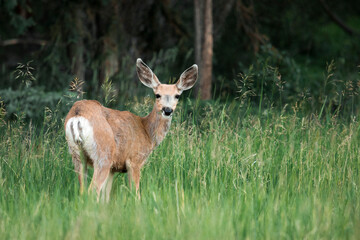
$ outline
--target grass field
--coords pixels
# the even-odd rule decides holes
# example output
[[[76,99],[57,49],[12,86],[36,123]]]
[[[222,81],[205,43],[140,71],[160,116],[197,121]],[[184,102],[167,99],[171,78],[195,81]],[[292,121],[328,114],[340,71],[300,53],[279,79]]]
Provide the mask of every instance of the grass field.
[[[78,184],[67,148],[61,124],[53,120],[61,118],[53,114],[45,118],[43,126],[37,129],[19,121],[1,125],[0,134],[0,239],[321,239],[358,239],[360,235],[360,176],[359,169],[360,123],[357,118],[347,122],[336,117],[309,115],[303,117],[294,112],[284,113],[267,111],[260,114],[251,114],[247,112],[238,112],[234,103],[226,106],[209,105],[201,117],[185,117],[185,108],[177,110],[169,134],[162,144],[154,151],[142,172],[141,189],[141,200],[137,200],[134,193],[128,189],[126,174],[117,175],[113,185],[112,199],[109,204],[98,204],[93,196],[79,196]]]

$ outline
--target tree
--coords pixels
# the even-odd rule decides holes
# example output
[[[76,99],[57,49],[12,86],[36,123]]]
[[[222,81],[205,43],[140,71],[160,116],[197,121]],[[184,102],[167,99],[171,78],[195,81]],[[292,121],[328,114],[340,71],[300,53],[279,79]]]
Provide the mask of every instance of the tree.
[[[198,96],[203,100],[207,100],[211,99],[212,81],[212,68],[213,46],[213,30],[212,7],[212,0],[194,0],[195,18],[194,25],[195,23],[195,62],[200,66],[199,73],[199,82],[198,86],[196,90]]]

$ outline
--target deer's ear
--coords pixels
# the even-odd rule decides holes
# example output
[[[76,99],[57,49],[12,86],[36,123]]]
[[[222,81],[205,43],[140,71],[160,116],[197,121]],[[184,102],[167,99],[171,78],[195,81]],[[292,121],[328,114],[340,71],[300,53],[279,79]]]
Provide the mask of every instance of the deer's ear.
[[[193,87],[198,77],[198,66],[195,64],[189,68],[184,71],[181,75],[177,83],[176,84],[177,88],[181,91],[184,91],[189,89]]]
[[[139,58],[138,57],[136,64],[136,66],[137,74],[141,82],[146,86],[150,88],[155,88],[159,85],[161,84],[156,76],[148,66]]]

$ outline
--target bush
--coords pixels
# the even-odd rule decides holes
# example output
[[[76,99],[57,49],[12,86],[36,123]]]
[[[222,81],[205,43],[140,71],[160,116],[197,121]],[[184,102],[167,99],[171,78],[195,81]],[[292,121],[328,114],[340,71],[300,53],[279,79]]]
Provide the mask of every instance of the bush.
[[[26,89],[16,90],[8,89],[4,90],[0,90],[0,95],[4,103],[7,114],[7,119],[13,119],[22,112],[27,121],[31,119],[34,122],[42,121],[44,117],[44,110],[46,106],[51,109],[55,109],[59,101],[68,101],[64,96],[66,92],[45,92],[43,88],[39,87],[24,88]],[[65,112],[67,108],[65,103],[61,108],[60,111]]]

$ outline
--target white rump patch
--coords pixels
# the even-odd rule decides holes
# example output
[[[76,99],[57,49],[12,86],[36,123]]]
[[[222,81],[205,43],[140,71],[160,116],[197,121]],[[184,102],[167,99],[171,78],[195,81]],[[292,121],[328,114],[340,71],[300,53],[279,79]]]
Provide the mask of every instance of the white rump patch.
[[[88,120],[81,116],[73,117],[69,119],[66,125],[66,137],[70,150],[71,151],[75,151],[80,156],[81,147],[94,162],[98,159],[97,146],[96,142],[94,138],[94,133],[93,128]]]

